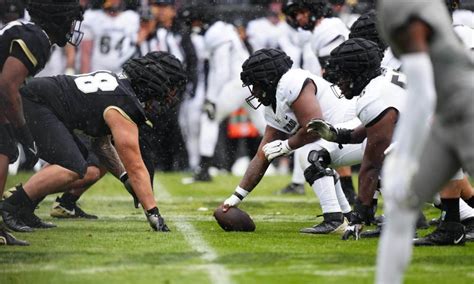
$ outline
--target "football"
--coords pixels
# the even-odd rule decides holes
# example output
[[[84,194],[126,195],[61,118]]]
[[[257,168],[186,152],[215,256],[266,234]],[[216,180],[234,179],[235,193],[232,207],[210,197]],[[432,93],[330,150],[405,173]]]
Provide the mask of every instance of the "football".
[[[256,226],[251,218],[247,213],[240,209],[236,207],[231,207],[225,214],[222,210],[222,204],[216,208],[213,215],[222,229],[226,231],[239,231],[250,232],[255,231]]]

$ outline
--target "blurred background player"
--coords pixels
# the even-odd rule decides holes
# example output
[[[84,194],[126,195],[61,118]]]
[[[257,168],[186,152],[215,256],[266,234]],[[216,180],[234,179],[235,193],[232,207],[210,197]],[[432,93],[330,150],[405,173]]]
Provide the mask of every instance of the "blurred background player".
[[[76,28],[76,22],[82,21],[82,11],[77,0],[61,1],[40,1],[30,0],[27,7],[33,22],[12,21],[0,31],[0,61],[2,69],[0,76],[0,107],[2,111],[0,117],[0,176],[0,185],[2,194],[6,183],[8,164],[16,159],[18,154],[16,144],[17,139],[24,147],[25,151],[30,151],[35,157],[37,154],[37,148],[25,120],[21,98],[19,92],[20,86],[28,76],[34,76],[44,67],[49,58],[51,45],[55,43],[63,48],[68,41],[76,45],[80,42],[82,35]],[[24,245],[27,243],[17,240],[3,229],[0,230],[2,244]],[[0,210],[8,209],[6,205],[2,203]]]
[[[123,64],[135,54],[137,36],[139,29],[139,16],[135,11],[125,10],[125,6],[123,0],[105,0],[99,9],[87,10],[84,16],[83,28],[84,32],[84,39],[80,47],[81,58],[80,73],[86,73],[99,70],[109,70],[117,73],[121,71]]]

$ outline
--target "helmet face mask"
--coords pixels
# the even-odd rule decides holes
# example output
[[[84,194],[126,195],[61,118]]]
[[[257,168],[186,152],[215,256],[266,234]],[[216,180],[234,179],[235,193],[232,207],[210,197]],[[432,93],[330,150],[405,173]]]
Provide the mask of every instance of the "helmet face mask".
[[[244,87],[249,87],[251,95],[245,100],[252,108],[256,109],[261,105],[268,106],[275,104],[276,98],[275,99],[277,86],[280,79],[291,67],[293,63],[290,57],[286,55],[283,51],[271,48],[264,48],[266,49],[261,49],[252,54],[243,64],[240,76]],[[255,99],[257,99],[259,103],[258,105],[253,104]]]
[[[33,21],[43,28],[51,38],[52,42],[62,47],[69,43],[76,46],[82,41],[83,34],[80,29],[84,11],[80,5],[78,0],[41,0],[29,0],[27,8]]]
[[[360,38],[354,38],[346,41],[332,51],[325,70],[324,78],[328,81],[338,86],[346,99],[351,99],[355,96],[359,96],[362,91],[371,80],[381,74],[381,69],[380,65],[383,56],[382,52],[374,42]],[[340,96],[335,92],[336,96]]]

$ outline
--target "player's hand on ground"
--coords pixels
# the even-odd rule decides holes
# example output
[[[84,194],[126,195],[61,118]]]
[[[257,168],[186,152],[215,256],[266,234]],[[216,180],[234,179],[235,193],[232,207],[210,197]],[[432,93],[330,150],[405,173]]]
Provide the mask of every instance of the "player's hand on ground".
[[[356,239],[354,240],[359,240],[360,236],[361,231],[362,233],[363,225],[361,224],[354,224],[347,226],[347,227],[344,232],[341,239],[344,240],[348,240],[351,238]]]
[[[153,230],[160,232],[169,232],[170,230],[166,224],[164,218],[159,213],[153,212],[155,213],[150,213],[146,212],[146,216],[149,223]]]
[[[285,141],[279,140],[275,140],[264,145],[262,149],[264,152],[265,156],[269,162],[278,157],[290,154],[292,151],[291,147],[288,144],[288,140],[283,140]]]
[[[30,168],[34,166],[38,161],[39,157],[38,156],[38,149],[36,144],[27,125],[25,124],[15,129],[14,128],[15,136],[18,140],[18,142],[22,145],[26,155],[28,157],[27,162],[27,164],[23,165],[27,168]]]

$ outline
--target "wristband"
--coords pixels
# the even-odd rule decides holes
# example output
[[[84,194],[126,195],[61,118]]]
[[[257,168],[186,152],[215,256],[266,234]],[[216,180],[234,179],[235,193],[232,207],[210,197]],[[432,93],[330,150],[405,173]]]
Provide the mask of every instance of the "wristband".
[[[128,179],[128,174],[129,173],[125,172],[121,174],[119,178],[122,183],[125,183]]]
[[[241,200],[243,200],[249,193],[250,192],[244,189],[239,186],[237,186],[234,193],[232,194]]]

